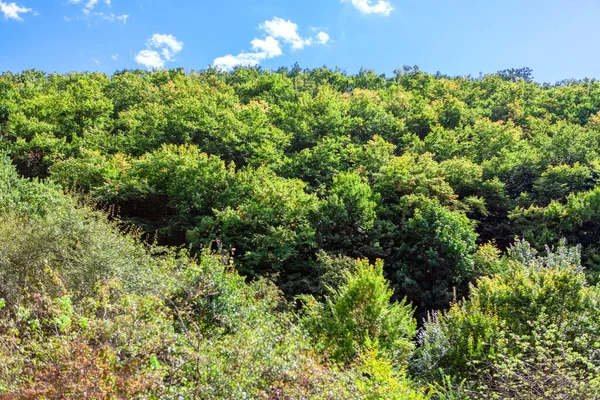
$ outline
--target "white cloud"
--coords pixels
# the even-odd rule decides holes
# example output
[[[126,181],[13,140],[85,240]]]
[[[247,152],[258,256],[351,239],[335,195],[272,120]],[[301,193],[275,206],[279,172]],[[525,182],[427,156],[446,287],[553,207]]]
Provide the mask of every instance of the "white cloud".
[[[144,66],[150,69],[156,69],[164,67],[165,62],[157,51],[153,50],[142,50],[136,55],[135,59],[136,63]]]
[[[237,57],[233,55],[230,54],[228,55],[216,58],[213,62],[213,65],[218,68],[224,70],[230,70],[239,65],[243,65],[243,62]]]
[[[129,16],[125,14],[118,16],[113,13],[107,14],[103,12],[95,12],[91,14],[109,22],[113,22],[116,20],[122,21],[125,25]]]
[[[118,55],[120,54],[113,54],[115,55],[111,55],[111,58],[116,61],[117,60],[118,60],[120,56]]]
[[[75,20],[84,20],[93,17],[111,22],[119,21],[126,25],[129,15],[125,14],[118,15],[113,12],[109,12],[108,8],[111,8],[111,0],[103,0],[104,7],[104,11],[97,10],[103,6],[99,4],[99,0],[68,0],[69,3],[78,5],[82,5],[82,9],[83,15],[74,17],[65,17],[65,21],[69,22]]]
[[[86,4],[84,10],[86,13],[92,10],[96,5],[98,1],[99,0],[89,0]]]
[[[147,42],[148,49],[140,51],[135,57],[135,61],[139,64],[151,69],[162,68],[167,61],[173,61],[175,56],[183,49],[183,42],[178,41],[173,35],[155,34]]]
[[[161,50],[163,57],[168,61],[172,61],[173,57],[183,49],[183,43],[176,40],[176,38],[172,35],[154,34],[148,42],[148,46]]]
[[[230,70],[237,66],[254,66],[266,58],[266,53],[241,53],[236,56],[230,54],[225,56],[216,58],[213,62],[214,66],[221,69],[226,70]]]
[[[276,17],[269,21],[266,21],[258,27],[267,33],[277,39],[281,39],[285,42],[291,45],[293,49],[302,49],[305,45],[310,44],[310,40],[301,38],[298,32],[298,25],[289,20],[287,21],[281,18]]]
[[[15,3],[5,3],[0,0],[0,10],[3,14],[5,19],[14,19],[19,21],[23,21],[20,15],[21,14],[32,12],[32,9],[20,6]]]
[[[350,0],[356,9],[362,13],[367,14],[379,14],[387,16],[391,13],[394,9],[391,4],[387,1],[379,0],[375,3],[371,0]],[[342,0],[342,2],[346,2],[349,0]]]
[[[100,64],[100,61],[97,59],[93,59],[93,62],[96,64]]]
[[[322,44],[327,44],[330,40],[330,36],[325,32],[319,32],[317,35],[317,43]]]
[[[257,38],[253,39],[251,43],[253,50],[260,52],[264,52],[266,54],[266,58],[273,58],[282,55],[283,53],[278,40],[271,36],[268,36],[264,39],[259,39]]]
[[[247,52],[243,51],[236,55],[231,54],[217,58],[213,61],[213,65],[218,68],[225,70],[230,70],[237,66],[257,66],[261,61],[284,55],[281,43],[287,44],[293,50],[298,50],[314,44],[325,44],[329,42],[330,38],[328,34],[324,32],[319,32],[315,38],[302,38],[298,32],[298,25],[289,20],[287,21],[281,18],[276,17],[259,25],[259,29],[263,31],[265,36],[262,38],[254,38],[251,42],[253,52]]]

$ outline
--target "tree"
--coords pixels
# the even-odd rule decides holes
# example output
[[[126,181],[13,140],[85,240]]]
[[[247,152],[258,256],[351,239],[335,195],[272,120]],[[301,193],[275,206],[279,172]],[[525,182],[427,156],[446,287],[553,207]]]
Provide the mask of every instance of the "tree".
[[[393,242],[390,246],[392,251],[389,257],[389,266],[391,280],[398,293],[407,297],[422,313],[427,310],[446,308],[455,296],[467,295],[468,284],[474,276],[473,254],[475,253],[477,236],[470,221],[464,214],[453,212],[435,201],[417,197],[408,197],[404,203],[406,208],[413,210],[411,215],[398,226]]]
[[[533,82],[533,70],[527,67],[521,68],[514,68],[498,71],[498,73],[504,80],[515,82],[519,80],[522,80],[528,83]]]
[[[261,168],[257,170],[247,169],[239,171],[233,176],[228,190],[223,194],[226,206],[216,209],[213,217],[202,219],[196,227],[188,233],[189,240],[195,244],[205,244],[212,239],[218,239],[227,247],[236,248],[235,253],[240,261],[240,267],[244,273],[252,275],[270,272],[280,272],[291,273],[295,270],[307,268],[308,256],[315,245],[315,232],[311,219],[317,207],[317,197],[304,191],[305,184],[298,180],[280,178],[267,168]]]
[[[351,363],[361,352],[373,345],[382,353],[398,364],[403,364],[413,348],[412,339],[416,332],[416,322],[413,316],[413,308],[404,301],[397,303],[390,303],[393,293],[383,275],[383,262],[379,260],[375,265],[370,265],[367,260],[362,260],[356,271],[348,274],[344,283],[337,288],[332,288],[324,303],[320,303],[310,296],[302,298],[304,305],[301,323],[322,351],[332,354],[334,359],[347,364]]]
[[[370,232],[373,228],[377,216],[376,209],[379,198],[367,183],[362,180],[360,176],[354,173],[341,173],[334,178],[332,186],[326,198],[319,204],[319,208],[316,214],[317,242],[321,248],[337,253],[352,256],[360,256],[361,249],[369,244]]]

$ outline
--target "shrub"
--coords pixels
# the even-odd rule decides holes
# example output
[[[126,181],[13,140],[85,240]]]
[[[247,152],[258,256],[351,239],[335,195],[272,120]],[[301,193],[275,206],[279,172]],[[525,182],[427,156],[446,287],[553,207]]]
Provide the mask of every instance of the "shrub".
[[[100,280],[118,277],[125,283],[128,289],[140,293],[146,291],[160,291],[163,286],[156,272],[159,267],[158,259],[151,257],[141,239],[140,235],[133,231],[128,234],[122,234],[117,223],[108,223],[105,215],[85,207],[77,207],[69,200],[62,205],[49,210],[44,217],[37,218],[0,215],[0,297],[4,298],[10,305],[16,304],[23,295],[25,290],[30,290],[53,294],[59,290],[54,281],[56,275],[62,279],[77,298],[85,297],[92,293],[94,287]]]
[[[599,318],[600,294],[598,288],[589,286],[584,273],[579,266],[578,250],[565,248],[564,244],[554,250],[548,249],[547,255],[539,256],[526,242],[517,242],[510,252],[506,270],[494,276],[481,278],[471,289],[471,298],[455,303],[447,312],[431,315],[419,337],[420,346],[411,365],[413,373],[436,380],[440,369],[449,375],[469,379],[474,387],[486,380],[488,385],[496,374],[506,381],[499,391],[506,391],[521,375],[533,381],[522,385],[531,385],[532,397],[536,392],[535,385],[544,385],[543,380],[548,379],[547,388],[557,388],[566,381],[557,378],[563,373],[567,379],[584,378],[594,380],[600,361],[600,352],[596,347],[600,342],[600,331],[595,322]]]
[[[413,349],[412,339],[416,332],[416,322],[413,316],[414,310],[405,301],[390,303],[393,293],[383,275],[383,263],[379,260],[374,266],[363,259],[355,272],[348,274],[346,281],[339,288],[331,290],[324,303],[320,303],[310,296],[303,297],[304,307],[301,323],[314,340],[320,350],[331,355],[337,361],[348,363],[357,357],[368,343],[376,343],[379,350],[398,364],[403,363]]]

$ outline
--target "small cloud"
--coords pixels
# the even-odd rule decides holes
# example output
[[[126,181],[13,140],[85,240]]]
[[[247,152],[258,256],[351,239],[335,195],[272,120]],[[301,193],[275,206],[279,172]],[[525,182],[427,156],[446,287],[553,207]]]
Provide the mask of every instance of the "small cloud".
[[[289,20],[287,21],[281,18],[275,18],[260,25],[259,28],[265,31],[266,33],[291,45],[293,49],[302,49],[305,45],[310,44],[310,42],[300,37],[298,33],[298,25]]]
[[[99,0],[89,0],[86,4],[84,8],[84,13],[88,13],[92,10],[93,10],[96,5],[98,1]]]
[[[100,64],[100,61],[97,59],[93,59],[93,62],[96,64]]]
[[[375,3],[370,0],[350,0],[353,5],[357,10],[364,14],[378,14],[388,16],[394,9],[391,4],[387,1],[379,0]],[[340,0],[343,2],[347,2],[348,0]]]
[[[271,58],[279,56],[283,54],[283,53],[278,40],[271,36],[267,36],[265,39],[260,39],[256,38],[252,40],[251,44],[253,49],[258,52],[264,52],[266,58]]]
[[[104,11],[98,10],[103,6],[99,4],[99,0],[68,0],[69,4],[82,5],[82,15],[75,17],[64,17],[67,22],[75,20],[84,20],[90,18],[94,18],[112,22],[119,21],[126,25],[129,15],[125,14],[118,15],[108,10],[111,6],[111,0],[103,0],[104,7]]]
[[[183,43],[176,40],[176,38],[172,35],[154,34],[148,42],[148,46],[160,49],[163,56],[167,61],[172,61],[173,57],[183,49]]]
[[[326,44],[330,39],[329,35],[324,32],[319,32],[315,38],[302,38],[298,32],[298,25],[291,21],[276,17],[259,25],[259,29],[263,31],[265,35],[264,38],[256,38],[251,41],[252,52],[242,52],[235,56],[231,54],[221,57],[216,58],[213,62],[215,67],[225,70],[230,70],[237,66],[255,66],[264,60],[274,58],[283,55],[282,44],[286,44],[293,50],[299,50],[314,44]]]
[[[94,12],[93,15],[110,22],[114,22],[116,20],[123,22],[123,24],[126,24],[126,22],[129,16],[125,14],[118,16],[113,13],[106,14],[103,12]]]
[[[225,70],[230,70],[237,66],[243,65],[244,66],[255,66],[261,61],[265,59],[265,53],[241,53],[236,56],[230,54],[225,56],[216,58],[213,62],[214,65],[219,68]]]
[[[322,32],[322,31],[317,34],[317,43],[322,44],[326,44],[330,41],[330,37],[326,32]]]
[[[0,12],[2,12],[6,20],[10,19],[14,19],[18,21],[23,21],[20,15],[21,14],[32,12],[32,9],[20,6],[15,3],[5,3],[0,0]]]
[[[111,55],[111,58],[116,61],[117,60],[118,60],[120,56],[118,55],[120,54],[113,54],[115,55]]]
[[[135,58],[136,63],[144,66],[150,69],[156,69],[164,67],[165,62],[157,51],[153,50],[147,50],[143,50],[138,53]]]
[[[150,69],[155,69],[162,68],[167,61],[173,61],[175,56],[183,49],[183,42],[178,41],[173,35],[155,34],[147,42],[148,49],[142,50],[135,56],[135,62]]]

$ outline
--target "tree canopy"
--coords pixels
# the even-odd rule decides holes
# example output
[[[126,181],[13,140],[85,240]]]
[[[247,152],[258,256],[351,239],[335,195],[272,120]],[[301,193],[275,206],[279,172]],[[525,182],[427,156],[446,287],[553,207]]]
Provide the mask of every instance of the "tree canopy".
[[[119,71],[110,76],[98,73],[47,74],[36,70],[0,74],[0,395],[55,397],[63,392],[70,396],[165,398],[416,398],[593,398],[600,393],[596,285],[600,280],[600,82],[592,79],[539,85],[528,68],[510,69],[476,78],[426,74],[417,67],[403,67],[388,77],[363,68],[357,75],[326,68],[302,69],[297,66],[274,71],[241,67],[227,73],[213,68],[200,71]],[[104,378],[99,386],[84,378],[96,374]]]

